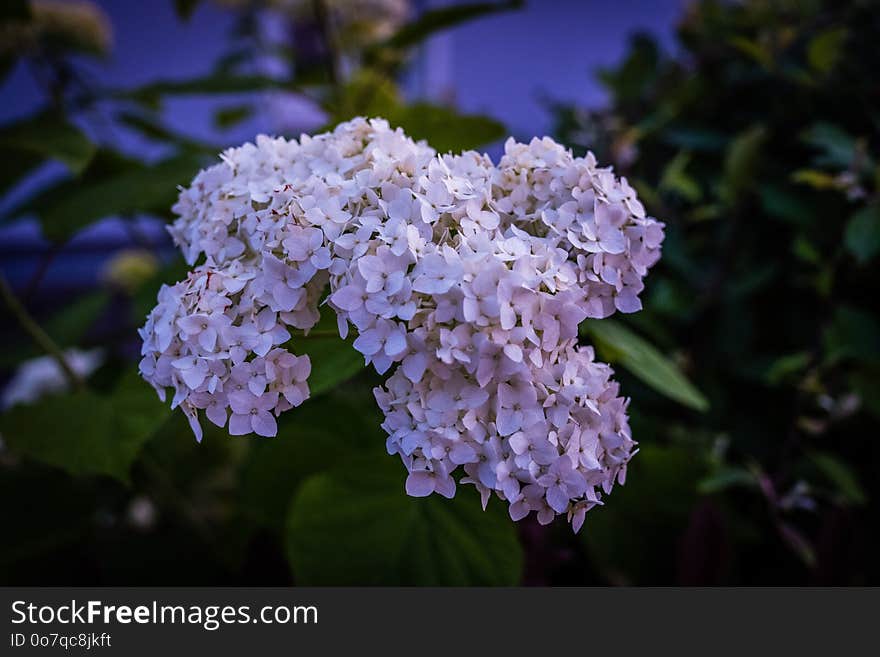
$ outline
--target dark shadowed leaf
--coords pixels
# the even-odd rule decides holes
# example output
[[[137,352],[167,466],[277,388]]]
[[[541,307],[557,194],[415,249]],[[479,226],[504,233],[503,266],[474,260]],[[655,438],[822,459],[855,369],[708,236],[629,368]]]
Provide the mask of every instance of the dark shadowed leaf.
[[[380,427],[381,414],[368,390],[362,386],[356,389],[361,394],[356,396],[335,392],[316,399],[309,399],[301,406],[284,413],[279,419],[278,437],[254,442],[241,472],[240,503],[246,515],[264,525],[282,531],[294,492],[306,477],[328,470],[366,450],[376,452],[384,443],[384,434]]]
[[[733,140],[727,150],[725,159],[722,198],[729,204],[733,204],[741,200],[742,196],[750,190],[758,175],[759,156],[767,135],[764,126],[756,125],[741,133]]]
[[[819,122],[814,124],[802,134],[802,138],[805,142],[823,153],[815,158],[815,164],[819,166],[828,166],[836,168],[848,168],[856,155],[856,140],[839,126],[825,122]]]
[[[233,76],[219,73],[199,78],[180,80],[161,80],[138,88],[120,92],[118,96],[146,103],[153,104],[164,95],[190,95],[242,93],[282,87],[282,82],[271,77],[251,75]]]
[[[0,22],[10,20],[28,20],[31,16],[30,4],[29,0],[4,0],[0,5]]]
[[[762,208],[772,217],[788,223],[801,226],[810,224],[814,218],[816,210],[804,196],[804,190],[795,190],[788,186],[769,183],[760,185],[759,192]]]
[[[876,363],[880,362],[880,323],[875,316],[863,310],[848,306],[842,306],[837,309],[831,323],[826,330],[824,337],[826,352],[826,362],[833,363],[847,359],[855,361]]]
[[[732,487],[747,487],[752,488],[757,486],[757,481],[754,473],[744,468],[729,466],[720,468],[708,476],[700,480],[697,485],[697,490],[702,494],[711,494],[723,492]]]
[[[304,585],[514,585],[519,581],[523,558],[514,525],[498,500],[492,500],[486,512],[482,511],[478,494],[471,486],[460,486],[454,499],[448,500],[435,496],[417,499],[407,496],[404,489],[405,471],[398,458],[377,453],[334,471],[314,475],[305,481],[293,500],[286,529],[287,551],[296,582]]]
[[[96,150],[95,145],[75,126],[62,117],[52,112],[45,112],[21,121],[0,127],[0,156],[15,160],[20,153],[26,156],[58,160],[63,163],[75,174],[81,173],[89,163]]]
[[[811,39],[807,48],[808,61],[811,67],[817,72],[824,75],[832,70],[841,56],[847,36],[847,28],[831,28],[820,33]]]
[[[221,129],[227,129],[238,124],[252,116],[254,109],[252,105],[243,104],[225,107],[218,109],[214,115],[214,122],[215,126]]]
[[[880,250],[880,206],[873,204],[863,208],[857,212],[849,219],[845,231],[844,242],[847,248],[860,264],[865,264],[875,256]]]
[[[204,163],[204,156],[191,153],[182,153],[152,165],[141,165],[89,185],[77,186],[61,197],[53,199],[41,214],[40,219],[44,234],[50,240],[63,241],[84,227],[100,219],[112,216],[142,213],[168,215],[178,195],[177,185],[187,185]]]
[[[145,113],[122,112],[116,117],[119,121],[147,138],[158,141],[170,143],[193,151],[204,150],[213,154],[223,149],[220,147],[192,139],[185,135],[175,132],[164,125],[159,118]]]
[[[848,503],[856,505],[866,504],[867,495],[860,483],[857,476],[850,466],[831,454],[818,451],[811,451],[808,455],[812,463],[835,488],[837,493]]]
[[[184,20],[189,20],[200,2],[200,0],[174,0],[175,8],[178,16]]]
[[[48,397],[33,404],[15,406],[0,417],[0,430],[6,443],[13,452],[65,470],[74,475],[106,474],[128,483],[130,468],[145,443],[166,418],[170,411],[157,401],[155,392],[133,372],[129,372],[121,379],[110,395],[103,395],[90,391],[77,392]]]

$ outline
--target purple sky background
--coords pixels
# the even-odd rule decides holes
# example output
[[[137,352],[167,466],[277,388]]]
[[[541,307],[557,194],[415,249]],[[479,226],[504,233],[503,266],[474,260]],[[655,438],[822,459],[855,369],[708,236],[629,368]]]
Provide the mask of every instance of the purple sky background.
[[[489,16],[450,30],[431,40],[413,61],[407,87],[408,96],[452,100],[461,111],[488,114],[504,122],[511,134],[521,139],[545,135],[551,128],[551,118],[540,98],[574,102],[584,107],[600,107],[607,99],[595,76],[596,69],[618,63],[627,51],[629,36],[638,31],[650,32],[665,48],[672,48],[674,27],[688,0],[527,0],[525,9]],[[159,79],[184,79],[206,74],[228,47],[227,34],[234,20],[230,12],[207,0],[201,3],[192,18],[184,24],[176,17],[171,0],[96,0],[112,21],[115,47],[109,60],[88,63],[87,70],[93,84],[131,88]],[[257,133],[278,131],[277,115],[266,109],[230,130],[219,132],[211,124],[217,99],[181,96],[165,104],[164,119],[175,130],[214,143],[231,145],[252,139]],[[33,254],[46,247],[32,221],[0,227],[0,266],[16,284],[23,284],[37,265]],[[0,124],[26,115],[39,107],[44,97],[27,68],[19,66],[0,88]],[[49,285],[61,275],[68,281],[93,282],[100,265],[92,253],[89,260],[57,258],[49,273]],[[127,239],[119,223],[107,220],[77,236],[69,247],[75,249],[93,242]],[[99,137],[110,138],[124,149],[143,155],[158,154],[149,145],[131,134],[105,127]],[[316,128],[323,122],[306,104],[300,108],[302,128]],[[60,166],[43,172],[31,185],[38,185],[63,170]],[[416,7],[443,6],[450,0],[421,0]],[[161,237],[161,226],[144,226],[150,232]],[[0,199],[0,208],[7,207],[14,199]]]

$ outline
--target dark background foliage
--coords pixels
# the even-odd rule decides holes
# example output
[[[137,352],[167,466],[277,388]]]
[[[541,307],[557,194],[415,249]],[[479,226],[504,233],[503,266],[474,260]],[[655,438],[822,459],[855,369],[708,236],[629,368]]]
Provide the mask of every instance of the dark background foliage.
[[[663,258],[648,278],[642,313],[584,324],[582,337],[613,365],[630,404],[633,433],[640,444],[626,483],[590,514],[577,537],[566,524],[512,523],[496,500],[485,513],[463,486],[454,500],[406,498],[401,465],[387,456],[371,389],[379,380],[324,322],[304,343],[313,361],[312,400],[281,417],[277,439],[233,438],[213,429],[196,445],[181,414],[169,412],[134,372],[138,345],[134,332],[153,303],[159,284],[177,280],[185,270],[159,229],[177,190],[222,147],[169,125],[163,110],[181,94],[220,98],[214,117],[219,130],[243,126],[268,96],[284,90],[309,99],[330,125],[358,114],[380,114],[443,150],[489,146],[509,131],[491,117],[463,113],[448,103],[412,99],[402,88],[423,39],[468,21],[487,26],[518,8],[516,3],[481,3],[415,13],[389,37],[346,45],[333,38],[334,18],[296,17],[281,39],[266,43],[257,2],[238,2],[226,51],[209,75],[108,90],[83,78],[84,59],[105,53],[107,45],[81,22],[71,31],[21,32],[39,18],[29,2],[4,3],[0,31],[16,48],[0,48],[0,70],[29,65],[46,83],[43,109],[0,128],[1,221],[35,220],[51,245],[43,256],[43,271],[95,221],[116,215],[135,249],[116,259],[98,286],[73,296],[40,295],[40,274],[4,289],[2,375],[7,382],[25,359],[75,346],[104,348],[106,361],[86,382],[0,414],[0,584],[876,584],[877,417],[880,412],[880,329],[877,263],[880,250],[880,88],[876,83],[880,13],[873,2],[687,2],[671,48],[648,35],[633,36],[622,62],[597,73],[609,100],[599,109],[548,100],[558,139],[581,153],[588,148],[636,186],[650,213],[668,223]],[[155,146],[156,156],[136,156],[84,124],[95,115]],[[49,160],[64,165],[65,175],[33,181]],[[14,279],[13,245],[4,245],[4,274]],[[190,20],[198,2],[176,2],[181,21]],[[267,58],[285,63],[282,74],[258,65]]]

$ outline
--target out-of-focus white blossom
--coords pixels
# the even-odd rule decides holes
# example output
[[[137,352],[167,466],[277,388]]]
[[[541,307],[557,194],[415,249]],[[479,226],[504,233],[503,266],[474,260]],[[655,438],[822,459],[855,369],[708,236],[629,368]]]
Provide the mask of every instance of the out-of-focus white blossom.
[[[55,358],[47,355],[26,361],[20,365],[4,389],[2,399],[2,408],[7,409],[18,404],[29,404],[37,401],[47,395],[68,390],[71,383]],[[104,353],[102,349],[82,350],[73,348],[65,351],[63,356],[70,369],[78,376],[84,379],[93,373],[104,361]]]
[[[180,197],[171,233],[190,263],[206,259],[185,281],[163,291],[145,328],[142,373],[161,393],[170,386],[199,436],[198,409],[234,433],[275,434],[275,416],[307,397],[308,362],[286,353],[287,327],[309,330],[318,319],[318,305],[329,283],[325,303],[337,312],[341,336],[355,327],[354,346],[378,372],[392,375],[375,394],[384,413],[388,452],[399,455],[409,473],[405,487],[411,495],[455,495],[457,468],[482,493],[484,505],[492,493],[507,501],[516,520],[535,510],[540,523],[566,513],[577,530],[586,514],[623,477],[634,446],[627,423],[626,405],[607,365],[595,362],[592,349],[576,344],[581,321],[641,309],[642,278],[659,257],[663,225],[647,216],[632,187],[587,156],[579,159],[549,138],[522,144],[509,140],[499,164],[476,152],[439,155],[424,142],[416,143],[381,120],[355,119],[326,134],[290,141],[265,137],[222,154],[223,162],[200,173]]]

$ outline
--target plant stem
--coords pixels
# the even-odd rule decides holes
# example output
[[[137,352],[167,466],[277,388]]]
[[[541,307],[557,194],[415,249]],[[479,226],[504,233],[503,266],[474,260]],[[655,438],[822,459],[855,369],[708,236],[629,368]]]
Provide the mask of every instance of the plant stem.
[[[38,347],[54,358],[74,389],[81,390],[85,387],[83,380],[70,366],[60,348],[30,314],[15,295],[4,276],[0,273],[0,295],[22,328]]]
[[[324,0],[313,0],[313,7],[316,21],[325,45],[328,55],[327,66],[331,84],[338,94],[342,82],[341,75],[340,46],[336,38],[328,9]]]

